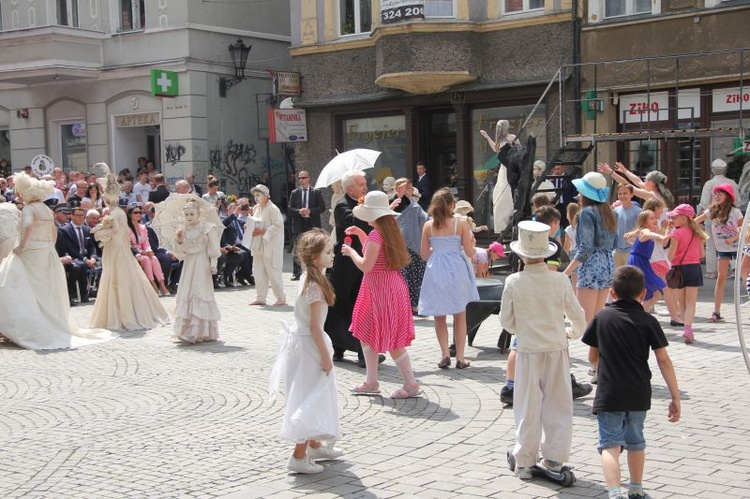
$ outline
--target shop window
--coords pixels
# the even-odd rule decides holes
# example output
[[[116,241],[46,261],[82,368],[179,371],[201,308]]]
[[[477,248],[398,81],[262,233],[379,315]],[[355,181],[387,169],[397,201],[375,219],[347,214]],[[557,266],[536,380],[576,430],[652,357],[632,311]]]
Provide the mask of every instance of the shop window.
[[[695,205],[698,203],[702,189],[700,157],[701,147],[701,141],[695,139],[683,138],[678,139],[673,142],[676,149],[677,171],[677,192],[673,192],[676,203],[687,203]]]
[[[541,10],[544,10],[544,0],[504,0],[504,8],[506,14],[518,13]]]
[[[425,0],[424,4],[425,18],[455,18],[455,0]]]
[[[493,199],[493,193],[495,189],[499,167],[496,153],[491,150],[487,141],[479,134],[479,130],[485,130],[491,137],[495,137],[495,125],[498,120],[503,119],[509,120],[511,133],[519,135],[524,142],[529,135],[534,135],[536,139],[536,150],[535,159],[548,160],[548,153],[546,143],[546,129],[545,125],[546,111],[544,104],[538,107],[522,132],[521,127],[533,109],[533,105],[522,106],[500,107],[474,109],[471,113],[472,179],[473,185],[471,191],[473,195],[472,204],[474,208],[474,220],[477,225],[483,225],[494,226]]]
[[[660,158],[660,148],[659,146],[662,142],[650,140],[643,140],[641,141],[630,141],[626,142],[625,163],[629,170],[633,172],[641,178],[645,177],[648,172],[655,170],[660,170],[661,163]]]
[[[78,0],[57,0],[57,24],[64,26],[79,27],[78,8]]]
[[[72,170],[85,171],[88,166],[87,151],[86,128],[86,123],[77,122],[75,123],[60,124],[62,167],[67,171]]]
[[[120,31],[125,31],[142,30],[145,26],[145,0],[120,0]]]
[[[407,168],[406,123],[404,115],[393,115],[367,118],[347,119],[342,121],[344,143],[343,150],[348,150],[356,148],[364,148],[382,151],[373,169],[365,170],[371,189],[380,189],[384,178],[391,176],[395,178],[404,177],[411,178],[411,170]]]
[[[339,17],[340,35],[350,35],[370,32],[372,24],[372,11],[371,0],[339,0]]]
[[[644,14],[648,14],[652,13],[651,0],[604,0],[604,17],[607,19],[611,18]]]

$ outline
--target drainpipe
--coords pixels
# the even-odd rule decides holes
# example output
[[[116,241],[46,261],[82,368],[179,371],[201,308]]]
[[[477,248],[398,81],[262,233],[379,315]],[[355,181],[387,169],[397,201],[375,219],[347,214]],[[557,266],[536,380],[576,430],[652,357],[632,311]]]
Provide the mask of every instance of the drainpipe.
[[[579,65],[581,61],[581,20],[578,14],[579,10],[579,0],[572,0],[573,49],[573,78],[575,109],[575,134],[579,134],[582,132],[581,111],[581,69]]]

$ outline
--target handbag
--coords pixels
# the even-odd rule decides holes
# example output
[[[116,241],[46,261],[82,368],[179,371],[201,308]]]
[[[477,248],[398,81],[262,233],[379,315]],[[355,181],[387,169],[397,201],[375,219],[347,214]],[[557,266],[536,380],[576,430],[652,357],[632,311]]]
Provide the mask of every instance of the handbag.
[[[666,280],[667,286],[671,289],[679,289],[684,287],[684,280],[679,266],[674,266],[666,273]],[[689,243],[686,247],[682,257],[683,259],[695,235],[694,232]]]

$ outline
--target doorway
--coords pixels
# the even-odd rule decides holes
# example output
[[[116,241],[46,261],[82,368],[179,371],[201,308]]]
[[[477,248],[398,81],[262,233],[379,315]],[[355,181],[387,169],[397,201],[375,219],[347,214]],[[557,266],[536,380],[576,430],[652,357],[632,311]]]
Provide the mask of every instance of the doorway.
[[[451,109],[421,111],[419,115],[419,152],[417,160],[424,162],[434,191],[442,187],[450,187],[457,197],[464,187],[465,180],[458,171],[457,160],[456,113]]]
[[[141,126],[121,127],[115,128],[114,141],[114,164],[118,172],[124,168],[129,168],[133,174],[138,170],[138,157],[144,157],[150,160],[154,161],[157,171],[161,171],[161,150],[160,125],[150,125],[148,126]]]

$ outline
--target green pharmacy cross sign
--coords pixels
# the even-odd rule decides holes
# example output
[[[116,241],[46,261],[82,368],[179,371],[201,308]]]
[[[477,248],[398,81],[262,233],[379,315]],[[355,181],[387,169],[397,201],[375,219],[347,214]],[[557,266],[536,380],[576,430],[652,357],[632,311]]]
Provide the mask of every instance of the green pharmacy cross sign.
[[[178,75],[175,72],[157,69],[153,69],[151,72],[151,91],[153,96],[162,97],[175,97],[179,95]]]

